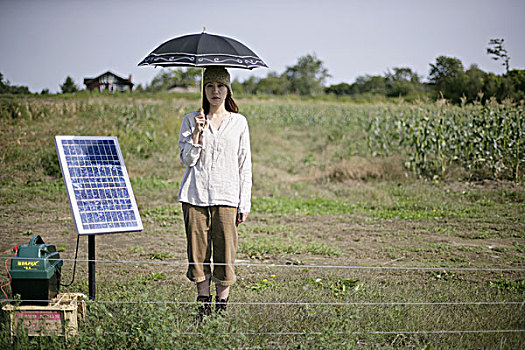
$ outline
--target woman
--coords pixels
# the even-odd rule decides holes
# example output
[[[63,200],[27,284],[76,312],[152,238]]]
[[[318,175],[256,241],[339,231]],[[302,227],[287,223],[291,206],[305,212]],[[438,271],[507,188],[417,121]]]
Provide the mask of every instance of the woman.
[[[203,304],[199,309],[200,317],[211,314],[210,282],[214,281],[216,289],[216,311],[224,312],[229,298],[229,288],[236,280],[233,264],[235,260],[237,245],[237,225],[245,221],[250,211],[252,178],[249,130],[246,118],[238,112],[238,107],[233,99],[229,74],[224,67],[210,67],[205,70],[203,77],[204,90],[203,105],[203,112],[194,112],[185,116],[181,126],[179,142],[181,160],[187,166],[180,187],[178,200],[182,203],[187,241],[188,266],[187,277],[197,285],[197,301]],[[213,272],[210,262],[213,255]]]

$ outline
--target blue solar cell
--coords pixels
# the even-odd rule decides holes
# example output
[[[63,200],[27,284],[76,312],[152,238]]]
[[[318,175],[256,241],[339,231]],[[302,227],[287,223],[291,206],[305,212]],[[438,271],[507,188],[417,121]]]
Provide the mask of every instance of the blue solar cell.
[[[94,137],[56,136],[55,140],[64,178],[77,228],[78,234],[87,234],[121,232],[143,230],[142,224],[118,144],[116,137]]]

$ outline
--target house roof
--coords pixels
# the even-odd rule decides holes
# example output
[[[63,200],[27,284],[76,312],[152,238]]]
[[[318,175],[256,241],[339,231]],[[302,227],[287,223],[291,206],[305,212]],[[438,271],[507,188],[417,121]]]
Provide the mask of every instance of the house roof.
[[[111,75],[115,77],[116,79],[116,83],[119,84],[128,85],[133,86],[134,84],[129,80],[121,77],[115,74],[110,71],[106,71],[106,72],[101,74],[98,76],[94,78],[84,78],[84,84],[86,84],[86,85],[91,83],[96,82],[102,77],[106,75]]]

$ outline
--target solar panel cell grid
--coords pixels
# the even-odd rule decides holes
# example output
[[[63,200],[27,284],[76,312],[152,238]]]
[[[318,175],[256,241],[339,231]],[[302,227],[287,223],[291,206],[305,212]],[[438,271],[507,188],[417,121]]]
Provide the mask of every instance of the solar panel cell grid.
[[[56,141],[63,172],[67,170],[68,176],[64,177],[68,186],[68,192],[76,221],[78,233],[103,233],[142,230],[142,225],[130,186],[125,170],[116,138],[72,137],[72,138],[56,136]]]

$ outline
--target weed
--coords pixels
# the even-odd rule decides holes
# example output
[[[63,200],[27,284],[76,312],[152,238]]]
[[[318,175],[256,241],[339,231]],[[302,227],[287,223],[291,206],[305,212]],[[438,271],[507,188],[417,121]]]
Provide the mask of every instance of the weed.
[[[522,244],[518,242],[513,242],[512,245],[517,249],[515,250],[521,253],[525,253],[525,244]]]
[[[508,291],[515,292],[519,294],[525,294],[525,280],[510,280],[503,278],[500,279],[496,281],[490,281],[489,284],[491,287],[496,288],[501,291]]]
[[[455,277],[455,275],[445,270],[441,271],[432,272],[431,274],[430,274],[433,279],[438,280],[447,281]]]
[[[363,284],[358,281],[360,280],[348,279],[339,279],[335,281],[324,280],[320,278],[314,279],[307,279],[306,282],[317,288],[330,290],[331,295],[335,298],[340,299],[345,296],[352,292],[358,292],[362,288]]]
[[[160,252],[156,253],[151,253],[147,254],[148,258],[152,260],[163,260],[168,259],[173,257],[173,254],[169,252]]]
[[[248,286],[248,289],[255,292],[260,292],[268,288],[271,288],[275,283],[274,277],[270,277],[270,279],[266,278],[254,282]]]
[[[130,252],[134,253],[138,253],[143,251],[143,247],[141,246],[134,246],[129,248]]]
[[[143,280],[147,282],[148,281],[160,281],[165,280],[167,279],[167,275],[165,273],[161,272],[152,272],[145,276]]]

